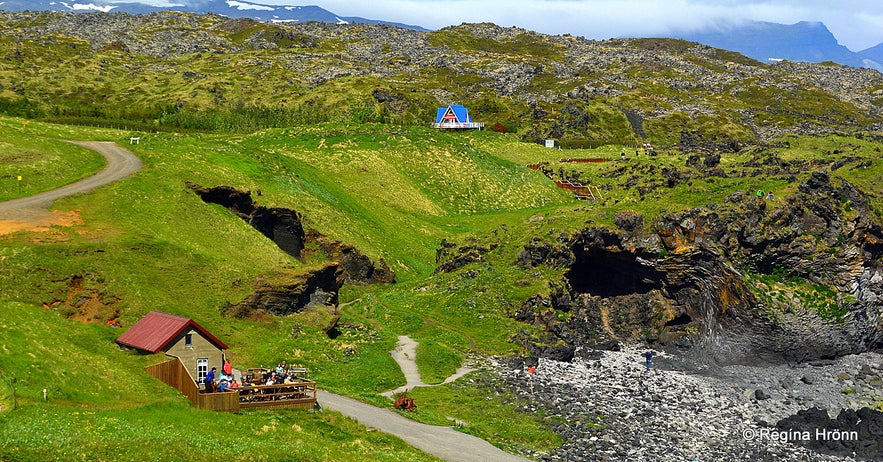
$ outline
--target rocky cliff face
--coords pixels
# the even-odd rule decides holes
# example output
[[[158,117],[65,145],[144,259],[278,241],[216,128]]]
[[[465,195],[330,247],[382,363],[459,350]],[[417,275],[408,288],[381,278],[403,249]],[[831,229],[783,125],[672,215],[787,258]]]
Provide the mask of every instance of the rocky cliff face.
[[[336,306],[339,289],[345,284],[358,285],[395,282],[395,274],[382,258],[376,263],[352,246],[331,239],[312,229],[305,230],[302,223],[302,216],[294,210],[285,208],[270,208],[255,204],[250,192],[238,190],[229,186],[205,187],[188,183],[188,187],[206,202],[222,205],[248,223],[259,232],[275,243],[279,248],[293,257],[302,260],[310,253],[320,252],[328,262],[317,269],[293,274],[280,268],[280,273],[272,278],[261,278],[254,283],[254,292],[243,301],[227,309],[230,314],[241,317],[251,316],[257,312],[265,312],[277,315],[285,315],[300,311],[309,306]]]
[[[578,346],[609,346],[621,341],[647,341],[667,348],[680,349],[702,362],[737,363],[758,361],[802,361],[867,351],[883,345],[883,229],[871,220],[866,197],[844,180],[834,185],[825,173],[814,173],[793,195],[781,201],[743,192],[733,193],[724,205],[708,206],[661,217],[645,228],[641,216],[626,211],[617,215],[617,229],[590,228],[553,244],[532,243],[521,252],[518,263],[525,266],[548,265],[566,269],[562,289],[548,299],[538,297],[527,301],[516,317],[544,327],[548,337],[534,345],[535,353],[564,359]],[[564,323],[547,314],[552,308],[570,313]]]

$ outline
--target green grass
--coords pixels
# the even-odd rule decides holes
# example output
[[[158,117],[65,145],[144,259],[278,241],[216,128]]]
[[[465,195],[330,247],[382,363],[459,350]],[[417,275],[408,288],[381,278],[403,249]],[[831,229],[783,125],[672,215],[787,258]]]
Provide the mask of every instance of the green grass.
[[[160,360],[155,356],[145,356],[119,350],[112,341],[123,331],[96,324],[86,325],[65,319],[54,312],[27,305],[4,302],[0,304],[0,327],[5,332],[0,347],[0,366],[5,384],[10,384],[15,393],[16,408],[0,413],[0,459],[14,461],[49,460],[197,460],[207,453],[233,460],[436,460],[411,448],[395,437],[368,431],[351,420],[331,412],[316,413],[292,410],[245,412],[235,415],[196,410],[177,391],[146,375],[142,367]],[[45,387],[48,399],[44,402],[42,391]],[[3,404],[11,401],[4,395]]]
[[[188,461],[205,459],[207,453],[213,457],[237,461],[337,461],[341,460],[416,461],[439,460],[410,447],[399,439],[376,431],[369,431],[355,421],[330,412],[316,413],[287,410],[244,412],[238,415],[196,410],[181,404],[155,404],[129,409],[77,410],[64,406],[46,404],[26,407],[3,417],[5,425],[0,427],[0,458],[13,461]]]
[[[85,194],[56,201],[53,208],[77,212],[82,222],[38,233],[25,231],[0,236],[0,460],[186,460],[211,455],[236,460],[423,460],[427,458],[393,438],[367,430],[335,414],[288,411],[220,415],[193,410],[183,397],[143,372],[156,358],[120,352],[112,342],[119,333],[100,322],[118,314],[126,328],[153,309],[192,317],[228,344],[236,368],[288,362],[304,364],[322,387],[386,407],[390,403],[378,394],[403,384],[405,379],[389,354],[401,334],[419,341],[417,364],[425,382],[439,383],[471,356],[523,354],[513,335],[536,329],[510,318],[527,298],[553,292],[564,271],[545,267],[525,269],[513,264],[524,245],[535,238],[552,244],[588,226],[612,226],[617,213],[627,209],[641,214],[648,229],[656,216],[723,202],[733,192],[763,190],[784,198],[813,171],[828,170],[834,180],[845,179],[868,193],[872,217],[883,218],[879,133],[847,135],[871,121],[867,110],[814,88],[801,88],[797,76],[782,73],[734,78],[718,91],[703,87],[691,67],[729,73],[727,60],[754,67],[760,64],[721,50],[693,56],[688,42],[661,39],[605,41],[591,46],[614,57],[624,47],[637,47],[687,61],[688,67],[666,67],[664,59],[637,63],[612,58],[605,65],[568,69],[576,39],[547,37],[515,29],[487,29],[500,38],[486,37],[484,25],[465,25],[428,34],[429,54],[456,52],[457,66],[419,67],[392,42],[373,43],[361,25],[332,35],[292,33],[280,26],[208,16],[171,15],[140,25],[134,37],[151,37],[170,26],[185,35],[204,30],[243,49],[235,51],[210,43],[211,51],[158,58],[127,51],[121,41],[94,48],[84,40],[49,33],[37,40],[21,39],[20,32],[53,21],[54,12],[3,23],[0,45],[9,51],[0,72],[0,201],[53,188],[92,174],[104,164],[99,156],[62,140],[143,141],[129,147],[144,161],[144,168],[131,177]],[[292,208],[303,214],[306,226],[387,262],[397,274],[397,284],[343,288],[337,338],[322,334],[334,314],[318,309],[282,317],[230,318],[224,312],[250,295],[255,280],[294,280],[325,262],[320,258],[294,260],[228,210],[202,202],[185,183],[253,190],[258,205]],[[455,384],[415,390],[419,420],[444,425],[452,418],[467,423],[463,429],[508,449],[548,450],[561,443],[539,416],[518,411],[522,404],[481,372]],[[721,157],[722,177],[697,177],[676,147],[685,129],[715,142],[755,140],[751,124],[789,126],[806,121],[839,128],[842,135],[788,138]],[[840,297],[819,285],[755,275],[775,306],[793,295],[834,323],[842,320]],[[474,118],[510,132],[443,132],[426,128],[436,107],[453,102],[465,103]],[[603,192],[603,200],[579,203],[541,173],[524,167],[541,161],[554,172],[576,174]],[[484,249],[482,259],[454,272],[434,274],[441,240]],[[658,156],[633,158],[633,146],[645,141],[635,134],[623,110],[641,111],[648,141],[661,147]],[[84,293],[103,304],[81,324],[68,318],[80,314],[77,302],[67,303],[72,280],[82,281]],[[504,62],[519,65],[518,99],[503,95],[494,74]],[[778,159],[795,163],[799,176],[767,175],[750,164]],[[346,54],[352,47],[378,50],[387,76]],[[549,138],[597,149],[553,150],[522,142]],[[692,176],[669,188],[661,173],[664,168]],[[611,162],[585,164],[559,162],[562,158],[601,157]],[[256,40],[274,43],[277,49],[255,49]],[[857,204],[843,203],[844,211],[855,215]],[[841,159],[847,164],[834,172],[829,167]]]
[[[128,146],[144,161],[144,169],[126,179],[86,194],[55,201],[58,210],[78,210],[83,223],[54,227],[47,233],[0,234],[0,349],[0,408],[8,409],[0,417],[0,459],[28,460],[41,453],[56,460],[77,445],[111,460],[151,459],[146,435],[169,444],[160,454],[173,460],[223,445],[223,427],[247,428],[241,441],[218,454],[236,459],[242,451],[278,458],[287,451],[296,460],[381,460],[385,457],[419,461],[420,456],[393,438],[362,430],[344,418],[298,411],[252,413],[230,416],[196,412],[178,393],[146,375],[143,368],[158,359],[119,351],[112,342],[122,331],[100,325],[101,317],[117,310],[125,328],[153,309],[192,317],[227,344],[234,366],[244,368],[287,361],[305,365],[323,388],[386,407],[390,403],[378,394],[404,384],[404,378],[389,354],[401,334],[419,341],[417,363],[424,381],[439,384],[471,356],[522,354],[512,335],[535,329],[510,318],[527,298],[551,293],[563,270],[544,267],[525,269],[514,265],[519,250],[534,237],[550,242],[593,225],[611,225],[617,211],[633,210],[644,215],[648,227],[656,216],[717,202],[735,191],[768,190],[783,198],[800,184],[778,176],[752,176],[748,161],[774,156],[820,168],[847,157],[850,163],[832,173],[869,192],[872,206],[880,211],[880,165],[853,168],[866,159],[877,160],[879,143],[850,137],[790,138],[776,148],[758,148],[721,156],[726,178],[694,178],[671,188],[662,184],[661,168],[688,170],[685,154],[670,150],[622,162],[617,159],[626,146],[608,144],[595,149],[559,151],[520,142],[516,136],[488,132],[444,133],[420,127],[333,123],[259,131],[253,134],[151,133],[33,123],[26,128],[47,149],[68,146],[62,139],[124,140],[137,132],[142,144]],[[383,257],[397,274],[397,284],[347,287],[341,292],[339,335],[334,340],[322,333],[333,314],[319,309],[291,315],[236,319],[225,316],[225,308],[248,297],[257,278],[278,282],[296,278],[324,263],[321,259],[295,261],[225,208],[204,203],[184,183],[188,181],[205,186],[227,185],[254,192],[259,205],[294,208],[305,216],[305,225],[360,249],[374,259]],[[468,422],[464,430],[505,448],[550,449],[561,442],[544,427],[544,419],[518,412],[521,403],[513,395],[499,399],[489,378],[479,374],[450,385],[413,391],[420,407],[413,417],[431,423]],[[542,174],[524,166],[545,161],[552,170],[575,170],[603,190],[604,200],[593,203],[577,202]],[[442,240],[483,249],[482,259],[454,272],[434,274],[436,251]],[[105,304],[92,324],[67,319],[79,308],[65,304],[73,277],[82,280],[82,288]],[[807,304],[836,320],[836,312],[824,313],[833,295],[805,284],[782,289],[805,292]],[[563,157],[601,157],[611,162],[584,164],[558,162]],[[15,134],[21,119],[0,119],[0,129]],[[3,140],[21,150],[30,138],[11,135]],[[78,148],[57,155],[75,160]],[[285,441],[277,452],[267,441]],[[49,403],[42,402],[42,388],[49,389]],[[42,426],[43,432],[16,432]],[[634,187],[625,183],[636,174]]]
[[[17,119],[1,119],[0,124],[0,178],[0,201],[31,195],[71,183],[90,175],[101,169],[105,162],[102,156],[93,151],[70,144],[57,139],[45,138],[32,128],[29,120]]]
[[[251,367],[286,360],[306,365],[322,387],[382,405],[389,405],[378,393],[399,386],[404,379],[389,355],[398,335],[411,335],[423,344],[418,363],[426,379],[437,382],[454,372],[468,351],[496,354],[515,350],[508,338],[516,323],[496,308],[498,290],[467,304],[471,297],[450,287],[460,276],[440,274],[427,291],[422,281],[432,272],[435,248],[441,239],[482,234],[511,220],[524,221],[538,210],[569,202],[548,180],[475,144],[474,140],[417,128],[386,134],[381,126],[350,127],[331,125],[305,130],[272,130],[240,137],[202,134],[143,134],[141,144],[130,146],[144,162],[144,169],[129,178],[89,193],[55,201],[54,208],[79,210],[82,224],[56,228],[36,246],[29,232],[0,236],[0,285],[6,329],[4,358],[0,369],[15,389],[18,408],[3,415],[14,427],[34,425],[28,407],[40,405],[41,389],[48,386],[53,407],[104,411],[128,430],[109,435],[128,442],[140,432],[132,413],[112,411],[118,406],[141,408],[169,402],[182,409],[168,417],[173,422],[191,410],[177,393],[147,376],[142,367],[157,359],[120,353],[112,342],[120,332],[100,324],[80,324],[61,316],[78,313],[76,306],[60,305],[49,311],[41,307],[67,299],[71,278],[82,277],[82,287],[119,312],[123,326],[130,326],[149,310],[157,309],[194,318],[231,346],[229,353],[236,367]],[[286,317],[237,320],[223,316],[223,308],[246,297],[257,277],[282,279],[308,271],[315,263],[295,261],[233,214],[218,206],[205,204],[184,185],[187,180],[207,186],[228,185],[263,193],[257,199],[262,205],[292,207],[305,214],[307,224],[334,238],[355,245],[374,258],[383,256],[399,274],[400,284],[348,289],[341,297],[361,300],[343,309],[341,335],[332,341],[321,332],[329,317],[312,311]],[[10,456],[25,460],[41,450],[40,438],[8,448]],[[69,128],[33,122],[29,127],[45,137],[70,137]],[[126,133],[82,128],[76,139],[125,139]],[[91,450],[103,443],[88,434],[79,432],[69,437]],[[503,276],[489,271],[469,284],[503,284]],[[69,447],[43,447],[51,454],[63,454]],[[219,419],[206,414],[202,426]],[[335,459],[331,456],[302,456],[306,459]],[[318,437],[316,445],[331,444],[326,438]],[[181,436],[181,445],[191,444],[188,436]],[[509,407],[510,419],[519,418]],[[461,307],[472,312],[465,318]],[[172,431],[161,438],[175,438]]]

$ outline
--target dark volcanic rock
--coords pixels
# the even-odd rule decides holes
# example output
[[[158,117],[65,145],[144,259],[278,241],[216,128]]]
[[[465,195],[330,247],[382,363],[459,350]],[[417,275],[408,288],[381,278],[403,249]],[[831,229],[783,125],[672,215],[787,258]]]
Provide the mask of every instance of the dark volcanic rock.
[[[525,266],[546,265],[558,267],[567,262],[564,287],[556,297],[568,294],[568,320],[564,325],[552,319],[545,328],[554,337],[574,346],[590,347],[607,340],[652,342],[666,348],[685,350],[703,362],[737,363],[763,361],[799,362],[873,350],[883,345],[883,235],[870,215],[867,197],[844,180],[836,184],[823,172],[815,172],[791,197],[771,200],[748,193],[733,193],[722,207],[703,207],[657,218],[649,232],[641,228],[638,217],[622,211],[615,219],[618,229],[589,228],[571,237],[563,251],[553,252],[555,246],[535,240],[520,253],[518,264]],[[532,320],[523,309],[519,318],[536,324],[536,315]],[[808,296],[805,287],[817,287]],[[772,289],[771,280],[783,281]],[[831,295],[819,295],[824,288]],[[544,309],[536,305],[535,314]]]
[[[436,251],[436,263],[440,265],[435,269],[434,273],[451,272],[471,263],[483,262],[487,253],[497,248],[496,243],[486,247],[475,245],[467,245],[459,247],[455,244],[444,239],[440,242],[440,246]]]
[[[188,187],[207,203],[215,203],[223,206],[247,222],[253,227],[278,245],[282,250],[296,258],[302,258],[301,252],[304,248],[305,234],[302,224],[302,217],[295,210],[280,208],[269,208],[255,204],[249,191],[240,191],[228,186],[222,186],[207,188],[187,182]]]
[[[843,409],[835,419],[830,418],[826,410],[816,408],[801,410],[794,415],[781,420],[776,424],[776,428],[794,436],[791,441],[824,453],[856,457],[863,460],[876,461],[883,460],[883,412],[865,407],[857,410]]]
[[[352,246],[329,239],[317,231],[304,229],[302,217],[297,211],[285,208],[272,208],[256,205],[249,191],[241,191],[229,186],[221,186],[209,188],[190,183],[186,185],[206,202],[220,204],[241,218],[276,244],[279,248],[295,258],[304,259],[307,245],[317,247],[329,262],[320,269],[303,274],[289,275],[288,279],[271,283],[262,278],[255,283],[255,292],[240,303],[228,308],[227,312],[236,317],[248,317],[257,312],[265,312],[277,315],[285,315],[300,311],[309,305],[336,305],[338,292],[343,284],[358,285],[376,283],[395,283],[395,274],[382,258],[376,263]]]
[[[291,276],[285,280],[268,281],[260,277],[255,283],[254,292],[241,302],[228,308],[227,313],[233,316],[243,318],[249,317],[261,311],[276,315],[283,316],[303,311],[307,307],[314,304],[321,305],[337,305],[337,294],[342,285],[338,266],[334,264],[328,264],[320,269],[305,274]]]
[[[328,239],[320,233],[314,230],[305,231],[302,224],[302,216],[295,210],[284,208],[270,208],[256,205],[248,191],[243,192],[229,186],[221,186],[210,188],[188,183],[187,186],[208,203],[214,203],[222,205],[234,213],[271,240],[282,250],[296,258],[302,259],[305,246],[309,243],[317,244],[327,259],[338,262],[342,283],[352,284],[391,283],[395,282],[395,275],[383,259],[376,264],[352,246]]]
[[[553,430],[564,438],[564,444],[539,457],[545,461],[819,461],[854,461],[851,450],[867,460],[881,460],[878,452],[865,451],[865,447],[877,448],[881,440],[879,415],[873,417],[868,409],[853,408],[851,402],[872,402],[876,399],[873,391],[856,392],[848,397],[841,392],[842,382],[836,377],[837,371],[859,371],[859,365],[880,361],[880,354],[847,355],[822,368],[798,371],[790,365],[752,366],[722,366],[706,369],[700,374],[687,373],[676,367],[678,359],[661,351],[654,355],[654,368],[648,372],[644,366],[645,347],[624,346],[620,351],[599,351],[580,348],[572,362],[560,362],[541,357],[512,363],[500,373],[508,384],[507,391],[516,393],[521,398],[513,403],[526,413],[543,416]],[[805,445],[795,437],[799,429],[810,431],[813,439],[817,428],[824,430],[846,432],[853,431],[861,448],[840,448],[833,444],[835,451]],[[823,410],[816,418],[791,419],[803,409],[817,407]],[[798,373],[812,374],[818,381],[810,387],[795,379]],[[840,412],[840,417],[830,420],[825,412]],[[763,387],[761,400],[751,398]],[[526,373],[529,365],[535,365],[534,374]],[[787,424],[774,424],[788,418]],[[785,389],[779,384],[791,384]]]
[[[614,222],[618,228],[628,232],[634,232],[639,230],[643,227],[644,221],[643,216],[633,211],[628,210],[617,212],[614,218]]]
[[[300,214],[291,209],[279,208],[256,207],[248,218],[249,223],[257,230],[274,242],[283,251],[297,258],[301,258],[305,243],[305,234]]]

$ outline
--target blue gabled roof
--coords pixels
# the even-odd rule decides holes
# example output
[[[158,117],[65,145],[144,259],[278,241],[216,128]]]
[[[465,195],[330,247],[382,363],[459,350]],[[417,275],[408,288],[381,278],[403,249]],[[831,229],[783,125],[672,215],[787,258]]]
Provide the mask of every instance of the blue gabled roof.
[[[459,122],[463,122],[465,123],[470,122],[467,108],[461,105],[452,105],[450,106],[457,118]]]
[[[450,105],[446,108],[438,108],[437,113],[436,123],[440,123],[443,121],[443,117],[451,110],[456,118],[457,122],[464,123],[471,122],[468,115],[468,111],[466,107],[461,105]]]

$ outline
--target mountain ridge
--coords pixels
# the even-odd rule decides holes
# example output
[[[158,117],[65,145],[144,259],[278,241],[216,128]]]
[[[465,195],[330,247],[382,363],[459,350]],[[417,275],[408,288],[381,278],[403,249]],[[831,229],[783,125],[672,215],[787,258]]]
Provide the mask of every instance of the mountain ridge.
[[[759,21],[750,21],[737,24],[725,24],[696,31],[674,32],[668,36],[739,52],[760,62],[786,60],[793,61],[816,62],[832,61],[837,63],[854,67],[867,67],[883,72],[883,60],[880,53],[874,49],[883,49],[883,44],[864,50],[856,52],[840,44],[824,23],[813,21],[801,21],[790,25]]]
[[[713,26],[691,31],[675,31],[661,36],[668,38],[682,39],[737,52],[761,62],[785,60],[811,62],[821,62],[830,61],[854,67],[865,67],[883,72],[883,43],[856,52],[840,44],[824,23],[817,21],[801,21],[790,25],[763,21],[746,21],[737,23],[718,23]],[[315,5],[292,6],[280,5],[266,5],[259,2],[232,0],[209,0],[187,1],[181,4],[159,7],[135,0],[122,3],[94,0],[88,3],[58,2],[51,0],[8,0],[0,3],[0,9],[11,11],[37,11],[44,10],[81,13],[92,12],[117,12],[135,14],[145,14],[168,10],[200,14],[217,14],[232,18],[249,18],[267,22],[298,22],[317,21],[329,23],[382,24],[426,32],[431,30],[418,25],[337,14]]]
[[[232,18],[250,18],[268,22],[300,22],[315,21],[335,23],[382,24],[423,31],[429,31],[420,26],[360,17],[339,15],[315,5],[291,6],[267,5],[256,2],[221,0],[187,1],[182,4],[159,7],[136,1],[121,3],[113,3],[102,0],[92,0],[87,3],[69,2],[58,2],[54,0],[8,0],[0,3],[0,9],[11,11],[52,11],[82,13],[94,12],[113,13],[146,14],[164,11],[176,11],[199,14],[217,14]]]
[[[728,51],[675,39],[614,39],[600,42],[573,36],[551,36],[487,23],[465,24],[429,33],[383,25],[352,25],[315,22],[268,24],[251,19],[173,12],[133,15],[122,13],[0,13],[0,37],[8,42],[10,57],[0,69],[9,82],[0,90],[0,103],[22,115],[70,120],[83,115],[128,114],[125,125],[138,121],[179,126],[190,116],[216,120],[216,115],[249,107],[283,109],[315,121],[358,114],[405,123],[432,123],[435,108],[453,103],[464,104],[494,130],[517,133],[523,140],[540,141],[551,138],[592,144],[603,143],[675,145],[698,138],[719,146],[767,141],[788,132],[805,134],[858,129],[880,130],[880,72],[843,66],[787,62],[772,67]],[[80,66],[87,62],[94,71],[71,81],[80,71],[57,62]]]

